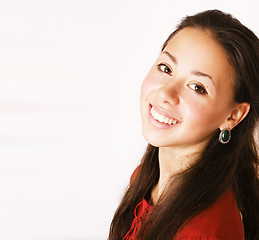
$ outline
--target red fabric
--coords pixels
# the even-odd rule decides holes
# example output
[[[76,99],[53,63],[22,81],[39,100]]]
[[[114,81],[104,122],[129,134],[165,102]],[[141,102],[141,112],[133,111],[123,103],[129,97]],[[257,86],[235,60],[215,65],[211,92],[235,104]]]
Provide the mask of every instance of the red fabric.
[[[238,209],[235,199],[231,190],[229,190],[223,194],[217,202],[199,214],[188,223],[179,233],[176,239],[179,240],[199,240],[212,240],[216,239],[221,240],[239,240],[244,239],[244,232],[243,225]]]
[[[140,228],[142,223],[146,218],[150,212],[149,210],[152,208],[151,203],[146,201],[144,198],[136,207],[134,211],[134,219],[132,223],[132,225],[130,229],[123,239],[124,240],[134,240]]]
[[[244,239],[244,230],[242,221],[240,217],[237,205],[231,190],[229,190],[223,194],[217,202],[199,214],[190,221],[177,235],[176,240],[240,240]],[[134,219],[132,225],[130,229],[123,239],[124,240],[135,240],[137,234],[144,220],[147,218],[153,207],[152,207],[151,203],[143,199],[136,207],[134,213]],[[135,177],[136,169],[133,173]],[[131,182],[134,178],[131,177]]]
[[[134,171],[131,176],[130,179],[130,185],[132,183],[137,174],[139,170],[139,166],[140,167],[139,165]]]

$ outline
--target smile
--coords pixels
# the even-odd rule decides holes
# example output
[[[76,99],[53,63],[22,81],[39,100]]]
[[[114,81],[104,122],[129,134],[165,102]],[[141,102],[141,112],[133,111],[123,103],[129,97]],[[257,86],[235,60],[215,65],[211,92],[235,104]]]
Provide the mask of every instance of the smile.
[[[152,105],[152,109],[151,107],[150,113],[153,117],[153,118],[162,123],[165,123],[169,125],[174,125],[178,123],[177,119],[167,117],[163,115],[162,115],[155,110],[153,106]]]

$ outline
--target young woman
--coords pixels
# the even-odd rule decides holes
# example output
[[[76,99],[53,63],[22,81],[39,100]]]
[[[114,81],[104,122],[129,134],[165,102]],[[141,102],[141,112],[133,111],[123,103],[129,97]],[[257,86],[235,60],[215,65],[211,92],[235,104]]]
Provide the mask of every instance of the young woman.
[[[161,53],[142,84],[140,104],[143,130],[143,134],[148,143],[142,162],[132,175],[130,184],[114,216],[110,229],[109,240],[131,240],[135,239],[148,240],[220,240],[259,240],[259,197],[258,156],[254,137],[259,115],[259,42],[255,34],[230,15],[217,10],[212,10],[185,17],[163,45]]]

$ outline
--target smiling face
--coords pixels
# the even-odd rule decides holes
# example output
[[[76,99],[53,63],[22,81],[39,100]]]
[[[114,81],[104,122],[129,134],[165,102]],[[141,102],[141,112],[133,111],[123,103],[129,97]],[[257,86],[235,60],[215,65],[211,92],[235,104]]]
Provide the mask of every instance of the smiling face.
[[[142,83],[140,104],[143,134],[145,138],[151,145],[159,147],[195,147],[204,146],[210,138],[210,137],[219,127],[222,128],[228,127],[226,121],[230,116],[236,103],[233,100],[234,78],[235,74],[234,69],[229,62],[226,54],[223,48],[213,37],[209,31],[203,30],[197,28],[187,27],[177,33],[171,38]]]

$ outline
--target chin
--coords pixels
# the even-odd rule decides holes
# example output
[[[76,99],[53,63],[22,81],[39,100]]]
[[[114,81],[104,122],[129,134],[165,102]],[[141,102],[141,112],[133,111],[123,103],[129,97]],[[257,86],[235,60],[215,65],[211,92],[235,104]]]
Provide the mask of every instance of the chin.
[[[148,143],[155,147],[167,147],[172,146],[175,144],[171,142],[168,142],[168,139],[164,139],[160,136],[161,137],[155,136],[149,132],[147,134],[144,129],[143,132],[143,136]]]

